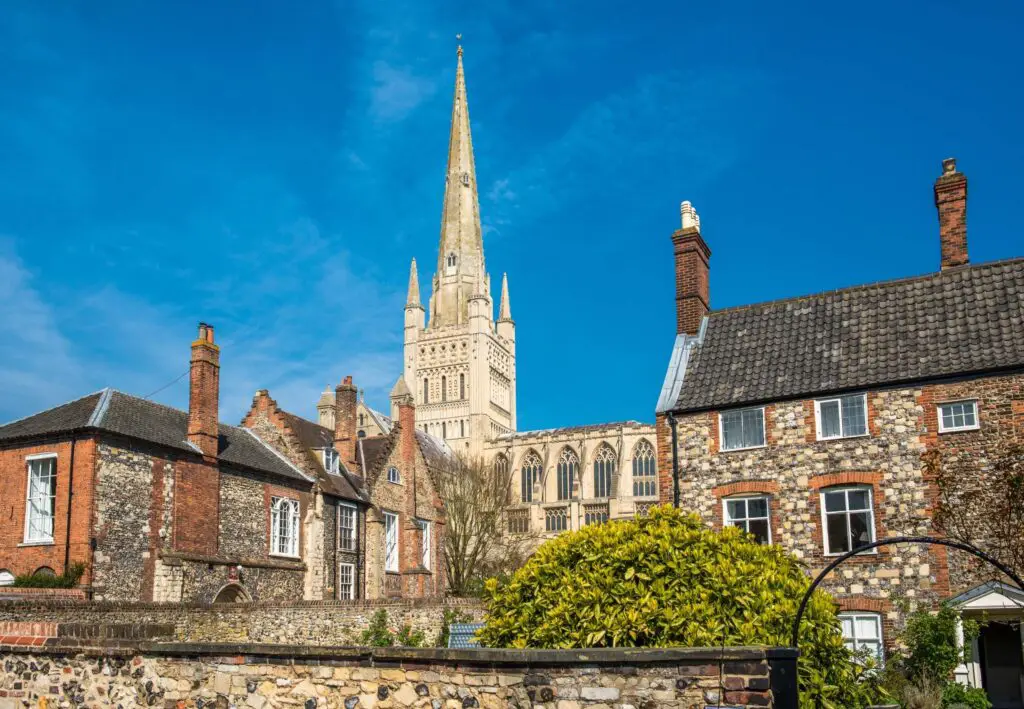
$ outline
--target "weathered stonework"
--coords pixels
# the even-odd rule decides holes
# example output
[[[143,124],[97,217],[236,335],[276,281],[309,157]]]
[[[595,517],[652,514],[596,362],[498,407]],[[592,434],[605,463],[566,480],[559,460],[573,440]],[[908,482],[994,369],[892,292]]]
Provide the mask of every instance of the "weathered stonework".
[[[871,487],[875,520],[875,538],[937,534],[932,519],[938,492],[933,480],[926,478],[922,456],[929,448],[938,448],[944,457],[970,456],[974,467],[984,474],[1000,445],[1020,435],[1020,421],[1014,415],[1014,402],[1020,402],[1024,376],[1011,375],[867,392],[868,430],[865,436],[817,441],[813,400],[776,402],[765,406],[766,446],[757,449],[720,451],[718,411],[677,416],[678,454],[682,509],[695,511],[712,526],[722,526],[724,498],[756,492],[770,496],[772,542],[783,546],[808,565],[808,573],[815,576],[832,558],[824,554],[820,492],[832,486],[855,484]],[[903,620],[899,600],[913,610],[920,602],[928,606],[991,577],[992,569],[978,567],[962,552],[918,545],[900,545],[854,556],[824,582],[843,610],[862,610],[882,613],[888,643]],[[964,399],[978,399],[980,428],[975,431],[938,434],[936,403]],[[671,503],[671,477],[663,475],[662,502]],[[658,447],[670,471],[671,441]],[[666,439],[670,431],[666,422],[658,431]]]
[[[752,648],[712,649],[558,651],[450,651],[350,648],[262,648],[258,646],[210,646],[143,643],[137,647],[84,650],[57,646],[33,650],[6,647],[0,656],[0,709],[12,709],[44,699],[64,705],[130,705],[176,707],[250,707],[299,706],[309,709],[325,708],[424,707],[439,709],[534,707],[565,709],[622,707],[686,709],[727,705],[738,709],[774,707],[771,667],[793,662],[787,652]]]
[[[433,643],[440,633],[445,612],[453,612],[476,621],[483,620],[484,607],[474,600],[446,598],[442,599],[395,601],[333,601],[295,602],[291,601],[208,605],[191,603],[67,603],[38,601],[32,602],[0,602],[0,623],[86,624],[92,626],[145,626],[154,625],[173,628],[173,639],[183,642],[232,642],[277,643],[304,645],[355,645],[377,611],[384,610],[387,614],[390,628],[396,631],[406,625],[423,632],[429,643]]]

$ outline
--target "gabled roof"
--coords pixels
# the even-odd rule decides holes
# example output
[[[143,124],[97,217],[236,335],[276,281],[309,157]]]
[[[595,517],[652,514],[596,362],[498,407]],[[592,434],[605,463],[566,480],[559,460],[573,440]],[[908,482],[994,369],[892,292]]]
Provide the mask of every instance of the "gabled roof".
[[[1001,609],[1018,610],[1024,613],[1024,591],[1004,582],[996,580],[990,580],[961,593],[949,600],[951,605],[963,608],[994,609]]]
[[[321,488],[325,493],[351,500],[366,500],[365,486],[361,477],[355,471],[351,471],[339,460],[339,474],[332,474],[324,469],[321,456],[313,455]],[[334,447],[334,432],[330,429],[291,413],[279,409],[279,412],[302,446],[310,452]]]
[[[709,312],[700,337],[680,343],[691,350],[674,352],[673,359],[679,370],[673,379],[671,369],[662,392],[679,390],[674,400],[661,402],[660,411],[691,412],[867,388],[1024,368],[1024,258],[960,267],[924,276],[832,291],[809,296]]]
[[[365,409],[379,429],[385,434],[390,433],[393,425],[392,419],[388,416],[367,406],[364,404]]]
[[[0,444],[50,435],[90,431],[105,432],[151,443],[178,451],[195,455],[201,452],[187,440],[188,413],[184,411],[109,389],[103,390],[0,427]],[[248,429],[219,423],[218,459],[227,464],[307,482],[313,481]]]

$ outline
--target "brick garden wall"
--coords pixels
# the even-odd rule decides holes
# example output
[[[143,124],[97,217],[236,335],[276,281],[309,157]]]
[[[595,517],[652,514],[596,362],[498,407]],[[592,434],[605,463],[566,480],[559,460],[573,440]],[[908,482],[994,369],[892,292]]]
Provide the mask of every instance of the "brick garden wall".
[[[771,668],[786,662],[790,651],[759,648],[604,650],[421,650],[386,648],[312,648],[138,643],[133,647],[121,642],[120,646],[85,649],[57,644],[42,649],[0,645],[0,709],[11,709],[37,703],[43,697],[76,706],[249,707],[256,709],[278,706],[366,709],[378,706],[450,708],[556,707],[560,709],[611,707],[686,709],[711,705],[745,709],[784,706],[773,701]]]
[[[357,645],[359,636],[367,627],[374,613],[381,609],[387,610],[391,628],[395,630],[406,624],[424,632],[428,643],[433,643],[439,634],[445,610],[459,611],[478,621],[484,616],[482,606],[475,601],[462,599],[424,599],[401,601],[330,601],[287,603],[249,603],[213,605],[149,603],[63,603],[0,601],[0,622],[26,622],[112,626],[151,625],[173,626],[175,639],[184,642],[212,642],[293,643],[305,645]]]

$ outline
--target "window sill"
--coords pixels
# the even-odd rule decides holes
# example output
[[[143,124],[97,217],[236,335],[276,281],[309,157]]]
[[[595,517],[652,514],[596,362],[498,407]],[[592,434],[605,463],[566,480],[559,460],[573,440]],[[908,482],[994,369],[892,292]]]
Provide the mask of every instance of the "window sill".
[[[980,430],[980,425],[977,425],[969,427],[951,428],[944,429],[940,427],[938,433],[941,435],[953,433],[960,433],[967,432],[976,431]]]
[[[49,540],[25,541],[17,545],[18,548],[27,547],[50,546],[55,546],[55,541],[51,539]]]
[[[278,558],[290,560],[301,560],[301,555],[282,554],[284,553],[269,552],[269,556],[273,558]]]
[[[757,446],[752,446],[736,448],[727,448],[721,447],[719,450],[720,453],[736,453],[740,452],[764,449],[768,447],[766,444],[764,444]]]
[[[878,556],[878,548],[862,551],[857,553],[851,558],[860,557],[865,557]],[[823,556],[827,558],[836,558],[848,553],[850,552],[824,552]]]
[[[817,437],[817,442],[829,442],[846,440],[863,438],[867,438],[871,436],[870,432],[865,432],[867,433],[847,436],[821,437]]]

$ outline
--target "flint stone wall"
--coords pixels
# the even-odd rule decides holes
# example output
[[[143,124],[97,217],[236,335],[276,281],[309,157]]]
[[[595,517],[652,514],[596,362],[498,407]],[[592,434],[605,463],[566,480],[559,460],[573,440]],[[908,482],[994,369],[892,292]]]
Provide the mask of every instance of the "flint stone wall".
[[[747,709],[783,706],[773,700],[772,681],[795,666],[793,650],[757,648],[693,649],[511,650],[424,650],[381,648],[312,648],[246,645],[142,644],[131,647],[62,648],[57,646],[31,649],[0,645],[0,709],[39,705],[45,696],[48,706],[149,706],[186,709],[245,707],[259,709],[281,706],[320,708],[428,707],[432,709],[530,707],[557,709],[632,707],[639,709],[701,709],[708,705]]]
[[[292,643],[306,645],[354,645],[376,612],[382,609],[388,612],[389,625],[394,631],[407,624],[424,632],[428,643],[433,643],[440,632],[445,611],[457,612],[476,621],[483,620],[483,606],[471,599],[424,599],[399,601],[316,601],[291,603],[247,603],[211,605],[158,603],[80,603],[0,601],[0,622],[83,624],[102,626],[147,625],[170,626],[174,628],[174,639],[183,642],[224,643]]]

